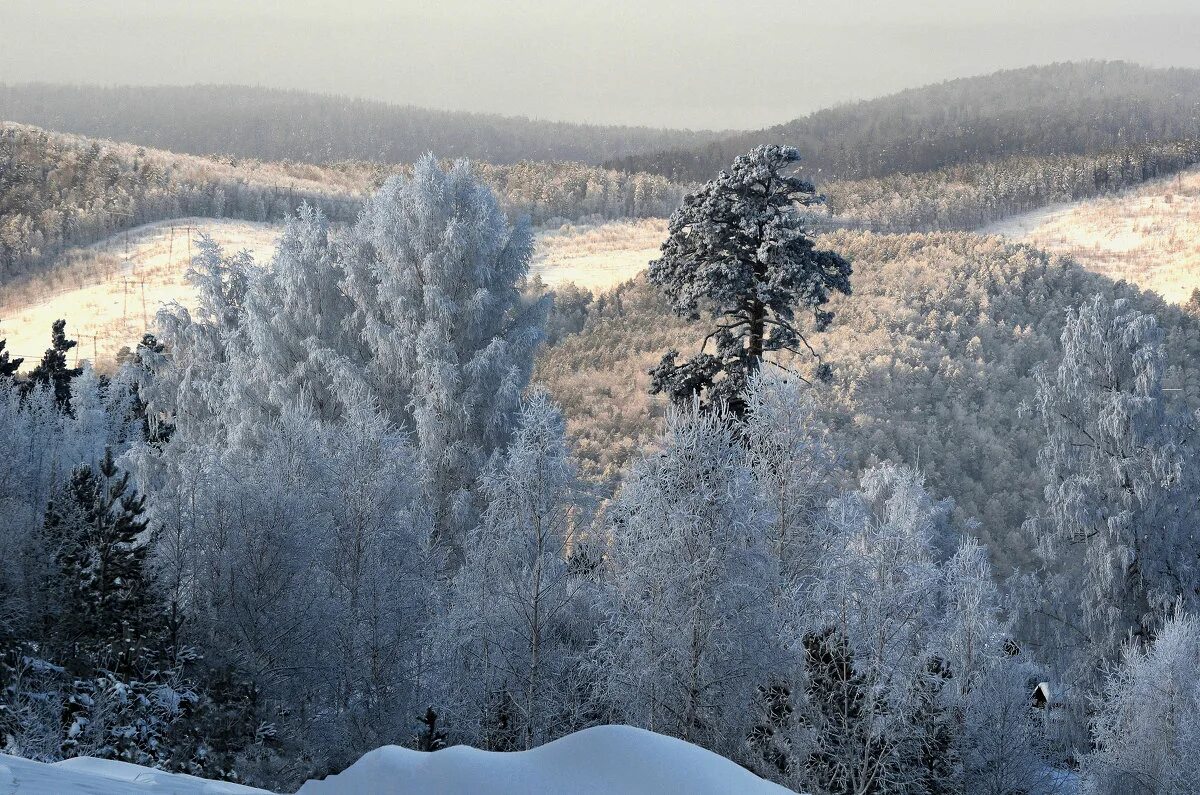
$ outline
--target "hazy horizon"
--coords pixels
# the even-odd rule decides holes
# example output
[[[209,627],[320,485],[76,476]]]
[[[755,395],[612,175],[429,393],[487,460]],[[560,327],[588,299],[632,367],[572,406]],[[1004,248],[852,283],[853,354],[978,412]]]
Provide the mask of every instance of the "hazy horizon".
[[[464,0],[445,0],[432,8],[423,3],[348,0],[333,8],[313,0],[243,3],[219,0],[176,6],[150,0],[0,0],[0,28],[8,33],[0,58],[0,81],[120,85],[234,84],[310,91],[440,109],[520,116],[547,120],[700,129],[754,129],[785,121],[821,108],[945,80],[1061,61],[1126,60],[1156,67],[1200,67],[1200,10],[1181,0],[1148,0],[1136,14],[1114,0],[1064,0],[1053,5],[1026,0],[998,3],[902,0],[851,7],[755,0],[734,4],[705,0],[581,0],[568,4],[529,0],[478,7]]]

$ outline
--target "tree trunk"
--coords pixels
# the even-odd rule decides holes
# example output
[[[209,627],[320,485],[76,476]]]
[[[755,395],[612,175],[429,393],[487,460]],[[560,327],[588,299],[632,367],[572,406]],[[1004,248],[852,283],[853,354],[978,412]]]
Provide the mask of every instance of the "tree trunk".
[[[749,320],[747,353],[748,361],[748,370],[752,372],[758,369],[763,356],[766,312],[764,305],[758,299],[754,299],[750,307]]]

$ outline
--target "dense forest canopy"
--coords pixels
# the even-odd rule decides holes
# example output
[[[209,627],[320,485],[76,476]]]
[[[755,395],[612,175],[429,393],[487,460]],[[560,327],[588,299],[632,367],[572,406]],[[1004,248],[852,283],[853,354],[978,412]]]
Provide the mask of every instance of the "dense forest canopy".
[[[739,154],[762,142],[795,145],[805,157],[807,173],[826,179],[876,177],[902,172],[918,172],[1012,155],[1084,154],[1149,142],[1200,136],[1200,71],[1188,69],[1155,69],[1122,62],[1091,61],[1024,68],[915,88],[888,96],[822,110],[805,117],[759,131],[738,134],[699,146],[679,147],[612,160],[611,165],[629,170],[650,171],[685,180],[705,180]]]
[[[426,109],[363,99],[285,90],[224,85],[103,87],[44,84],[0,85],[0,118],[68,132],[120,140],[194,154],[222,154],[261,159],[325,163],[343,160],[372,160],[387,163],[410,163],[432,149],[445,157],[467,157],[497,163],[514,163],[524,160],[573,160],[594,163],[631,154],[706,143],[718,133],[551,122],[524,118]]]
[[[834,321],[813,343],[833,370],[833,383],[819,387],[827,421],[842,442],[852,472],[886,461],[918,462],[935,492],[954,497],[960,517],[980,520],[974,534],[988,545],[1000,572],[1030,561],[1031,549],[1019,529],[1025,514],[1043,500],[1035,466],[1039,442],[1037,425],[1021,413],[1033,399],[1035,366],[1055,364],[1066,310],[1090,294],[1124,297],[1156,317],[1165,334],[1170,399],[1190,408],[1200,407],[1200,380],[1188,364],[1200,353],[1200,321],[1151,293],[1089,273],[1068,260],[994,238],[962,233],[885,235],[849,231],[820,236],[816,245],[840,252],[855,264],[854,294],[831,299]],[[629,463],[652,440],[666,401],[645,395],[650,379],[646,372],[665,348],[694,346],[705,334],[704,324],[671,316],[669,302],[641,277],[584,305],[561,290],[555,311],[574,316],[580,332],[566,336],[542,352],[535,376],[564,408],[570,434],[585,477],[615,487]]]

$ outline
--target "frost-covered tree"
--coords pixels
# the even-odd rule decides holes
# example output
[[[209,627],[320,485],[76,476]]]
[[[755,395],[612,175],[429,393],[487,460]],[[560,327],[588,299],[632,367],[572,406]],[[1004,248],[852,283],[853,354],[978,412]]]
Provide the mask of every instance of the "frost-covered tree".
[[[759,368],[765,354],[780,352],[813,353],[797,321],[797,312],[812,312],[815,331],[825,330],[833,316],[825,307],[832,292],[850,293],[850,264],[836,252],[817,250],[798,209],[822,202],[813,185],[791,173],[800,158],[796,148],[766,144],[736,159],[730,169],[688,196],[672,215],[660,258],[649,263],[648,279],[666,294],[677,314],[698,319],[703,312],[711,316],[714,325],[699,353],[685,362],[678,362],[679,351],[669,351],[652,371],[651,390],[685,402],[699,392],[712,404],[724,402],[738,415],[743,410],[748,378]],[[715,343],[715,353],[706,352],[709,341]],[[826,377],[828,368],[821,366],[817,376]]]
[[[1124,651],[1123,660],[1110,670],[1092,718],[1095,750],[1085,761],[1084,766],[1091,789],[1104,795],[1131,794],[1182,795],[1200,790],[1200,626],[1193,615],[1182,613],[1168,620],[1151,644],[1132,639]]]
[[[1071,791],[1065,785],[1065,774],[1053,768],[1054,759],[1047,735],[1044,710],[1035,709],[1032,704],[1031,686],[1036,680],[1036,670],[1026,661],[1018,659],[1000,660],[975,677],[959,708],[963,716],[956,744],[962,767],[962,787],[965,792],[987,795],[1023,795],[1027,793],[1050,793]]]
[[[836,539],[819,565],[824,575],[817,583],[815,593],[806,589],[799,594],[800,608],[813,611],[803,643],[810,679],[805,708],[816,731],[816,745],[806,766],[816,786],[833,791],[859,791],[884,786],[911,786],[919,772],[916,768],[913,727],[919,706],[917,685],[925,678],[932,653],[923,632],[936,621],[934,598],[938,575],[932,551],[934,528],[947,509],[928,497],[917,471],[888,464],[863,474],[860,490],[840,498],[829,509],[829,520]]]
[[[259,379],[266,393],[264,399],[272,406],[301,400],[310,407],[321,421],[340,417],[345,408],[340,396],[364,380],[360,373],[367,364],[367,350],[349,319],[356,309],[344,289],[345,274],[326,219],[320,212],[304,204],[288,221],[270,267],[255,271],[254,281],[247,293],[245,330]]]
[[[417,504],[419,497],[416,457],[406,434],[389,423],[372,400],[351,394],[342,398],[342,419],[326,426],[321,438],[319,478],[310,486],[319,496],[319,533],[324,536],[319,573],[330,589],[325,613],[330,629],[319,645],[328,652],[327,670],[337,707],[329,749],[351,759],[382,744],[395,741],[409,728],[412,708],[419,705],[427,676],[423,630],[427,623],[435,577],[429,547],[429,528]]]
[[[170,437],[132,455],[160,532],[154,563],[170,599],[173,633],[202,649],[212,676],[252,682],[256,696],[250,720],[276,726],[276,746],[320,764],[340,765],[376,745],[407,734],[433,676],[428,653],[432,537],[440,539],[437,555],[461,554],[466,529],[479,521],[476,479],[492,455],[504,449],[531,367],[545,304],[525,301],[518,288],[527,268],[530,240],[527,228],[510,229],[492,194],[461,164],[444,173],[430,157],[410,177],[389,181],[343,238],[332,237],[321,214],[303,208],[289,223],[271,267],[259,268],[244,253],[228,257],[210,240],[201,240],[191,276],[200,298],[195,312],[177,306],[159,316],[161,349],[138,349],[146,373],[139,385],[149,419],[171,426]],[[299,771],[279,772],[266,754],[260,781],[293,783]]]
[[[465,160],[444,171],[431,154],[418,161],[411,176],[392,177],[367,203],[350,233],[344,253],[345,289],[355,306],[353,322],[360,331],[370,362],[365,375],[390,420],[412,430],[424,472],[425,500],[441,543],[452,549],[459,547],[477,518],[472,494],[475,479],[492,453],[503,448],[514,423],[522,391],[528,383],[547,302],[528,303],[517,287],[527,273],[533,242],[527,225],[510,226],[493,193],[474,175]]]
[[[464,563],[454,577],[446,613],[437,623],[438,651],[434,654],[444,680],[446,716],[456,732],[474,744],[495,749],[531,748],[576,728],[579,717],[571,712],[581,696],[575,670],[588,628],[579,626],[589,582],[567,565],[577,517],[577,489],[565,442],[565,424],[560,412],[540,390],[526,400],[508,450],[486,470],[480,482],[487,504],[481,524],[468,538]]]
[[[606,616],[589,663],[604,717],[683,738],[734,758],[742,756],[756,716],[752,708],[760,687],[791,672],[777,642],[778,567],[768,539],[771,518],[726,417],[702,411],[696,403],[672,410],[661,448],[635,464],[612,507],[612,541],[607,561]]]
[[[951,527],[952,502],[934,500],[924,488],[922,476],[911,468],[888,464],[864,472],[858,489],[830,503],[825,526],[832,535],[817,565],[818,576],[795,583],[792,598],[792,644],[805,659],[805,685],[796,707],[812,734],[805,759],[798,762],[805,775],[796,784],[821,791],[854,792],[890,789],[929,791],[946,785],[949,770],[954,768],[952,720],[954,671],[948,661],[956,656],[943,646],[942,628],[948,620],[941,595],[944,580],[939,549]]]
[[[262,400],[242,398],[253,380],[232,378],[234,367],[248,368],[253,363],[243,330],[247,298],[255,263],[246,251],[227,257],[219,245],[205,234],[196,241],[197,252],[188,271],[188,278],[195,290],[196,304],[194,311],[175,303],[160,311],[156,318],[160,348],[139,347],[143,371],[138,390],[153,423],[163,418],[181,435],[178,444],[187,445],[193,440],[213,445],[226,442],[231,430],[247,412],[259,410]],[[146,462],[141,463],[139,477],[148,476]]]
[[[1179,424],[1168,412],[1162,391],[1165,362],[1162,334],[1153,316],[1136,311],[1123,299],[1112,301],[1098,295],[1069,313],[1062,335],[1063,358],[1055,371],[1038,373],[1035,409],[1046,437],[1037,461],[1045,482],[1046,510],[1026,523],[1043,559],[1045,589],[1032,612],[1042,658],[1062,670],[1067,687],[1082,686],[1070,696],[1079,711],[1102,663],[1112,659],[1129,630],[1147,637],[1176,598],[1194,599],[1196,591],[1194,496],[1181,492],[1182,461]]]
[[[747,408],[741,431],[759,489],[767,501],[774,519],[771,538],[781,562],[784,578],[811,577],[816,574],[815,567],[830,536],[821,528],[826,507],[836,493],[839,451],[820,413],[815,395],[800,379],[763,372],[751,378],[746,402]]]
[[[1033,709],[1032,688],[1039,678],[1039,671],[1012,641],[1014,618],[1011,602],[996,583],[985,547],[969,536],[963,540],[957,552],[943,565],[940,595],[943,612],[935,642],[951,676],[948,689],[949,701],[960,718],[955,728],[954,753],[961,766],[961,785],[966,791],[1007,795],[1030,792],[1050,793],[1056,790],[1051,753],[1043,712]]]
[[[996,582],[986,548],[973,538],[963,538],[959,550],[943,565],[940,592],[943,603],[943,615],[940,622],[940,655],[954,675],[953,686],[958,696],[964,696],[974,688],[976,680],[982,677],[998,662],[1009,657],[1006,645],[1011,649],[1012,616]]]

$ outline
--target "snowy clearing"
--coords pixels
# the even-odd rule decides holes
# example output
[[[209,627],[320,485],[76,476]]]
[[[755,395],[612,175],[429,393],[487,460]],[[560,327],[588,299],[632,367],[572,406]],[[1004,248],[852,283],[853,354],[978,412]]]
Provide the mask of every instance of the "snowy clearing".
[[[538,275],[549,285],[571,282],[594,291],[603,290],[632,278],[645,269],[650,261],[658,257],[660,245],[667,235],[665,219],[641,219],[628,221],[615,221],[592,226],[565,225],[559,229],[538,231],[530,275]]]
[[[1169,301],[1184,302],[1200,284],[1200,169],[1193,168],[1169,178],[1148,183],[1126,192],[1075,203],[1054,205],[1010,218],[987,227],[981,231],[1028,242],[1051,252],[1071,256],[1088,269],[1114,279],[1123,279],[1159,293]]]
[[[646,794],[685,792],[694,795],[737,793],[744,795],[784,793],[788,790],[759,778],[733,762],[691,744],[640,729],[623,726],[605,726],[583,730],[528,752],[496,753],[459,746],[428,754],[391,745],[368,753],[342,773],[304,784],[298,795],[343,795],[403,793],[471,794],[475,793]],[[131,795],[160,792],[181,795],[234,795],[266,791],[158,771],[121,762],[82,758],[47,764],[0,754],[0,795]]]
[[[230,252],[247,248],[258,261],[271,259],[282,227],[260,223],[191,218],[150,224],[104,240],[79,253],[70,268],[76,270],[78,279],[51,272],[45,280],[0,291],[0,339],[7,339],[7,350],[26,359],[23,369],[32,369],[49,343],[51,325],[57,318],[67,318],[67,334],[80,343],[73,352],[77,360],[87,359],[103,363],[111,363],[122,346],[134,347],[160,308],[176,300],[189,306],[192,292],[185,278],[192,241],[202,233],[209,235]],[[44,284],[57,277],[58,285]]]
[[[72,363],[86,359],[108,366],[123,346],[134,347],[160,308],[174,301],[192,307],[191,289],[184,278],[190,258],[189,240],[205,232],[231,253],[246,248],[258,262],[270,262],[283,227],[244,221],[191,218],[149,224],[112,237],[75,254],[69,263],[31,282],[0,288],[0,339],[7,339],[7,350],[26,359],[23,370],[34,367],[49,343],[51,323],[58,318],[66,318],[68,335],[79,341]],[[667,230],[663,219],[642,219],[537,231],[531,272],[550,286],[571,282],[595,291],[605,289],[638,275],[656,255]]]

